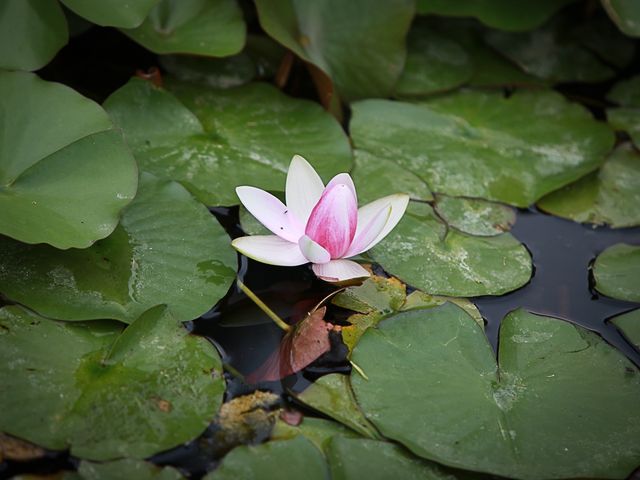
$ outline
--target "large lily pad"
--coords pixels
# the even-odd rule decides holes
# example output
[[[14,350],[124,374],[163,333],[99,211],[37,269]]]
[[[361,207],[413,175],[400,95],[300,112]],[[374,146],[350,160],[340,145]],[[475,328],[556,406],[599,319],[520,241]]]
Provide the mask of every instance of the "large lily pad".
[[[0,68],[15,70],[36,70],[47,64],[66,43],[68,38],[66,18],[57,0],[4,0],[0,5]]]
[[[61,0],[66,6],[80,16],[85,18],[91,22],[103,26],[110,26],[126,28],[132,28],[140,25],[149,12],[159,0],[110,0],[106,2],[102,0]]]
[[[449,16],[473,16],[489,26],[504,30],[515,31],[528,30],[539,26],[559,9],[576,0],[538,0],[534,2],[515,2],[511,0],[418,0],[417,5],[418,12],[422,14],[433,14]]]
[[[440,221],[428,204],[412,203],[401,221],[388,237],[369,253],[387,271],[412,286],[431,294],[457,296],[499,295],[517,289],[529,281],[532,271],[531,258],[525,247],[508,233],[490,237],[476,237],[450,229]]]
[[[470,80],[473,74],[474,68],[471,58],[460,44],[449,38],[436,32],[427,23],[414,23],[408,37],[408,49],[407,58],[404,69],[395,89],[396,96],[413,97],[446,91],[456,88]]]
[[[185,478],[179,471],[171,467],[159,467],[153,464],[139,460],[129,459],[122,459],[109,462],[98,463],[94,462],[82,461],[79,466],[77,475],[82,480],[117,480],[124,479],[147,480],[181,480]],[[61,480],[72,480],[66,476]]]
[[[208,56],[228,56],[239,52],[245,44],[246,29],[241,10],[235,0],[182,0],[178,2],[171,0],[160,0],[151,11],[142,24],[133,29],[122,29],[123,33],[153,52],[161,54],[176,53],[185,53]]]
[[[311,162],[325,180],[342,171],[349,171],[351,164],[351,153],[348,139],[337,122],[317,104],[288,97],[274,87],[264,84],[253,84],[226,90],[216,90],[184,84],[171,87],[184,104],[170,93],[139,79],[133,79],[105,101],[105,107],[115,121],[122,129],[126,139],[142,168],[159,176],[180,181],[203,203],[211,205],[231,205],[239,203],[234,188],[239,185],[259,185],[262,189],[282,190],[287,169],[293,154],[301,154]]]
[[[610,297],[622,300],[640,302],[640,246],[624,244],[620,243],[612,246],[603,251],[597,258],[593,266],[593,274],[595,281],[595,288],[600,292]]]
[[[514,209],[504,205],[479,199],[454,197],[439,195],[435,204],[435,211],[448,225],[470,235],[483,236],[494,236],[509,231],[516,220],[516,214]]]
[[[28,245],[0,236],[0,290],[4,295],[29,307],[48,317],[67,320],[83,320],[107,318],[131,322],[150,307],[162,303],[167,304],[175,315],[182,320],[189,320],[202,314],[224,296],[234,279],[237,259],[226,233],[207,209],[178,184],[143,173],[138,196],[123,212],[121,224],[112,235],[87,249],[62,251],[43,245]]]
[[[221,374],[221,362],[214,348],[206,339],[192,336],[162,306],[149,310],[122,332],[122,326],[114,322],[64,323],[46,319],[17,306],[0,309],[0,380],[4,393],[0,398],[0,430],[55,450],[70,448],[72,454],[83,458],[102,460],[124,457],[143,458],[190,440],[202,432],[213,418],[221,402],[224,384]]]
[[[326,480],[328,476],[328,469],[321,452],[308,440],[301,436],[297,436],[290,440],[271,441],[260,445],[237,447],[224,457],[223,461],[217,469],[205,476],[203,480],[235,480],[239,479],[254,480],[279,480],[285,478],[295,479],[300,478],[311,480]]]
[[[21,72],[0,72],[0,117],[6,119],[0,126],[0,205],[0,233],[28,243],[48,243],[58,248],[85,247],[110,234],[117,225],[119,212],[134,198],[137,182],[136,166],[132,156],[106,114],[98,105],[69,88],[60,84],[43,81],[33,74]]]
[[[613,144],[614,135],[606,125],[594,120],[583,107],[570,103],[558,94],[550,91],[520,91],[508,98],[499,93],[465,91],[433,100],[423,104],[413,104],[383,100],[365,100],[354,104],[350,129],[355,148],[395,162],[424,180],[434,192],[495,200],[518,206],[527,206],[542,196],[579,178],[600,165]]]
[[[396,478],[404,480],[451,480],[455,478],[452,474],[439,466],[413,456],[398,446],[388,442],[365,439],[358,439],[336,436],[331,439],[327,449],[327,456],[331,470],[331,479],[336,480],[357,480],[361,479],[374,480],[386,480],[392,478]]]
[[[574,183],[544,197],[538,204],[541,209],[555,215],[581,222],[599,224],[608,224],[615,228],[635,226],[640,224],[640,155],[630,144],[623,144],[616,149],[598,172],[590,174]]]
[[[640,350],[640,309],[637,309],[625,314],[615,317],[611,320],[618,328],[622,330],[625,336]]]
[[[524,71],[537,77],[555,82],[600,82],[608,79],[615,75],[614,71],[598,59],[596,55],[579,43],[565,23],[559,21],[550,23],[539,29],[524,33],[510,33],[495,31],[488,32],[485,38],[489,44],[521,67]]]
[[[617,24],[621,31],[628,35],[636,37],[640,37],[640,4],[634,0],[601,0],[602,4],[612,20]]]
[[[349,101],[360,98],[389,96],[402,71],[406,55],[405,38],[414,13],[414,3],[409,0],[353,0],[346,2],[339,0],[326,0],[310,2],[297,0],[256,0],[261,25],[267,33],[301,58],[321,69],[333,82],[340,96]]]
[[[501,325],[498,364],[481,328],[458,307],[448,304],[438,308],[401,313],[366,332],[354,351],[353,360],[368,373],[368,381],[352,373],[352,385],[358,401],[368,417],[384,435],[402,443],[418,455],[452,466],[516,478],[626,478],[640,462],[640,445],[634,440],[640,436],[640,411],[637,400],[640,393],[640,372],[623,355],[597,335],[566,322],[517,310],[506,317]]]

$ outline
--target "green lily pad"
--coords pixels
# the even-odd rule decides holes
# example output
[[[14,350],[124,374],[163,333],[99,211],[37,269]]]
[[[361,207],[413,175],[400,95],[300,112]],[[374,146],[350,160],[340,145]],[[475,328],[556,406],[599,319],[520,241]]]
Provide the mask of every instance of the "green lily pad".
[[[228,56],[238,53],[244,47],[246,32],[242,12],[235,0],[182,0],[178,2],[171,0],[160,0],[152,9],[142,24],[132,29],[122,29],[122,32],[152,52],[160,54],[183,53],[207,56]]]
[[[435,212],[450,226],[464,233],[479,236],[494,236],[509,231],[516,220],[515,210],[505,205],[486,201],[481,199],[454,197],[439,195],[435,204]]]
[[[365,100],[354,104],[350,129],[355,148],[395,162],[424,180],[434,192],[457,196],[467,196],[499,201],[516,206],[528,206],[542,196],[579,178],[599,166],[613,145],[614,137],[608,126],[594,120],[583,107],[570,103],[558,94],[550,91],[520,91],[505,99],[501,93],[464,91],[435,99],[423,104],[413,104],[383,100]]]
[[[417,9],[419,14],[433,14],[446,16],[463,17],[472,16],[477,18],[486,25],[503,30],[516,31],[527,30],[537,27],[543,23],[561,8],[576,0],[538,0],[534,2],[514,2],[510,0],[418,0]]]
[[[35,1],[21,0],[4,0],[0,5],[0,68],[12,70],[36,70],[46,65],[68,41],[67,23],[63,12],[57,0],[39,0]]]
[[[621,33],[615,25],[604,13],[597,12],[596,14],[576,24],[575,17],[571,18],[567,25],[570,34],[582,45],[597,55],[605,63],[617,68],[622,69],[626,67],[632,62],[636,52],[636,42],[631,38]]]
[[[321,377],[299,395],[295,396],[299,401],[308,406],[321,412],[366,437],[379,440],[380,436],[365,417],[355,401],[348,376],[340,374],[330,374]]]
[[[588,49],[583,46],[576,40],[563,22],[552,22],[539,29],[524,33],[511,33],[495,31],[489,31],[485,37],[489,44],[521,67],[524,71],[537,77],[555,82],[601,82],[614,76],[615,72]]]
[[[399,193],[407,193],[413,200],[432,201],[433,196],[426,182],[415,174],[389,159],[361,150],[355,149],[354,154],[354,168],[351,175],[356,186],[359,203],[364,204],[384,196]]]
[[[395,89],[396,95],[402,97],[414,97],[432,94],[454,89],[469,81],[473,74],[473,64],[472,60],[463,47],[453,40],[434,31],[429,24],[418,23],[413,25],[408,37],[408,52],[404,69]]]
[[[637,309],[625,314],[615,317],[611,320],[624,334],[639,350],[640,348],[640,309]]]
[[[136,27],[141,24],[158,0],[110,0],[106,2],[102,0],[61,0],[66,6],[78,15],[98,25],[128,28]]]
[[[428,204],[420,204],[412,202],[402,220],[386,239],[370,251],[370,255],[388,272],[410,285],[431,294],[454,296],[500,295],[519,288],[529,281],[532,271],[531,259],[527,249],[509,233],[488,237],[471,236],[446,227],[438,218]]]
[[[257,83],[231,89],[217,90],[185,84],[173,85],[172,89],[184,104],[170,93],[139,79],[133,79],[105,101],[105,108],[123,131],[126,139],[142,168],[159,176],[179,181],[201,201],[209,205],[233,205],[239,203],[234,188],[239,185],[254,185],[267,190],[282,190],[289,163],[294,154],[301,154],[314,165],[325,181],[337,173],[350,170],[351,164],[351,153],[348,139],[339,124],[317,104],[288,97],[270,85]]]
[[[164,302],[180,320],[190,320],[204,313],[223,297],[234,280],[237,260],[226,233],[211,214],[177,183],[142,174],[137,198],[124,210],[120,225],[112,235],[87,249],[61,251],[45,245],[28,245],[0,236],[0,291],[9,298],[30,307],[48,317],[67,320],[85,320],[107,318],[131,322],[147,309]]]
[[[338,436],[332,438],[328,446],[327,455],[333,480],[357,480],[361,479],[376,480],[386,480],[392,478],[396,478],[404,480],[450,480],[457,478],[441,467],[414,456],[392,443],[367,439],[346,438]]]
[[[622,106],[629,107],[635,107],[640,108],[640,75],[637,75],[626,80],[618,82],[607,95],[607,99]]]
[[[351,286],[331,299],[333,304],[346,309],[365,314],[374,312],[378,312],[385,315],[392,313],[402,308],[406,299],[406,286],[398,280],[394,278],[388,278],[372,275],[364,281],[361,285]]]
[[[322,454],[310,441],[300,436],[288,440],[270,441],[266,443],[254,446],[238,446],[225,456],[218,468],[204,477],[203,480],[235,480],[240,479],[253,480],[280,480],[284,478],[316,480],[326,480],[328,476],[328,470]]]
[[[640,246],[630,245],[621,243],[611,246],[598,255],[593,266],[593,274],[595,281],[595,288],[601,293],[610,297],[618,299],[636,302],[640,302]]]
[[[617,25],[620,30],[624,33],[631,36],[636,37],[640,37],[640,4],[634,0],[601,0],[602,4],[609,16]]]
[[[206,339],[190,335],[163,306],[149,310],[123,331],[121,325],[113,322],[67,323],[49,320],[16,306],[0,309],[0,381],[6,393],[0,397],[0,430],[54,450],[70,448],[72,455],[93,460],[107,460],[121,457],[144,458],[192,439],[201,433],[213,418],[221,402],[224,384],[221,374],[221,362],[214,348]]]
[[[119,480],[124,479],[147,480],[179,480],[184,479],[183,475],[177,470],[171,467],[160,467],[150,463],[139,460],[131,459],[122,459],[109,462],[99,463],[84,461],[81,462],[78,469],[78,475],[83,480]]]
[[[446,465],[513,478],[626,478],[636,467],[640,459],[640,445],[634,440],[640,436],[640,411],[637,400],[640,393],[640,373],[623,355],[597,335],[570,323],[517,310],[506,317],[501,326],[498,364],[480,327],[458,307],[447,304],[437,308],[400,313],[366,332],[353,353],[353,360],[368,373],[368,381],[352,373],[352,384],[357,400],[367,416],[385,436],[401,443],[420,456]]]
[[[296,437],[301,436],[310,441],[321,451],[325,451],[329,442],[334,436],[338,436],[350,438],[361,438],[357,433],[341,424],[336,422],[314,417],[305,416],[300,424],[296,426],[290,425],[286,423],[281,419],[277,419],[271,434],[271,440],[288,440]]]
[[[309,2],[290,0],[257,0],[256,4],[261,25],[267,33],[302,59],[321,69],[333,82],[340,96],[348,101],[370,97],[386,97],[390,95],[402,72],[406,56],[405,37],[414,14],[414,3],[409,0],[365,0]]]
[[[0,198],[0,233],[27,243],[48,243],[58,248],[83,248],[108,235],[116,228],[120,211],[131,201],[136,192],[137,178],[136,166],[132,156],[106,114],[98,105],[69,88],[60,84],[43,81],[33,74],[21,72],[0,72],[0,116],[12,121],[4,121],[0,127]]]
[[[541,209],[554,215],[570,219],[583,223],[608,224],[615,228],[628,227],[640,225],[640,155],[630,144],[623,144],[614,151],[604,165],[596,172],[588,175],[574,183],[544,197],[538,204]]]

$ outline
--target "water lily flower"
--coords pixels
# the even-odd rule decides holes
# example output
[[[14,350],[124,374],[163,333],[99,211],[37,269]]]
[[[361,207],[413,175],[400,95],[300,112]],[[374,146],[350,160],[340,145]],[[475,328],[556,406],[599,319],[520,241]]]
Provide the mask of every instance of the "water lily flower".
[[[369,276],[369,272],[357,263],[346,259],[366,251],[378,243],[397,225],[407,208],[409,196],[405,194],[394,194],[376,200],[358,209],[355,187],[349,173],[339,173],[325,186],[316,171],[302,156],[294,155],[288,170],[285,189],[286,205],[266,191],[250,186],[241,186],[236,188],[237,195],[244,206],[252,215],[274,234],[240,237],[231,242],[234,248],[248,257],[263,263],[282,266],[295,266],[310,263],[315,274],[325,281],[340,282]]]

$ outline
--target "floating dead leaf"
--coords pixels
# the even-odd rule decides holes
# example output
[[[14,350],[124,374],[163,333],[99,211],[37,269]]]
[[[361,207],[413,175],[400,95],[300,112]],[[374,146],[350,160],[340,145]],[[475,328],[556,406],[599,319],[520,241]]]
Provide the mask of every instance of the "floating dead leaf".
[[[44,449],[33,444],[17,438],[1,433],[0,434],[0,462],[5,460],[22,461],[28,461],[43,457],[46,453]]]
[[[251,394],[235,398],[223,404],[212,426],[213,442],[217,455],[221,455],[238,445],[258,443],[267,439],[280,412],[279,405],[280,397],[270,392],[258,391]]]
[[[259,369],[251,373],[246,378],[249,383],[256,383],[262,381],[275,381],[302,370],[322,355],[328,352],[331,348],[329,337],[329,332],[339,328],[325,321],[324,316],[326,312],[326,307],[322,307],[309,314],[299,322],[286,334],[281,343],[279,349],[272,354]]]

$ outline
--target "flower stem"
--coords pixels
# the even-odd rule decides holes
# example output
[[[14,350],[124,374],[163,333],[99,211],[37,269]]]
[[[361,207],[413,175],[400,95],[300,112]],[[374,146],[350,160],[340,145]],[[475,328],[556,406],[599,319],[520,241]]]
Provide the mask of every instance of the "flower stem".
[[[274,312],[252,291],[239,279],[237,279],[237,284],[240,289],[280,328],[286,332],[287,332],[292,328],[285,322]]]

